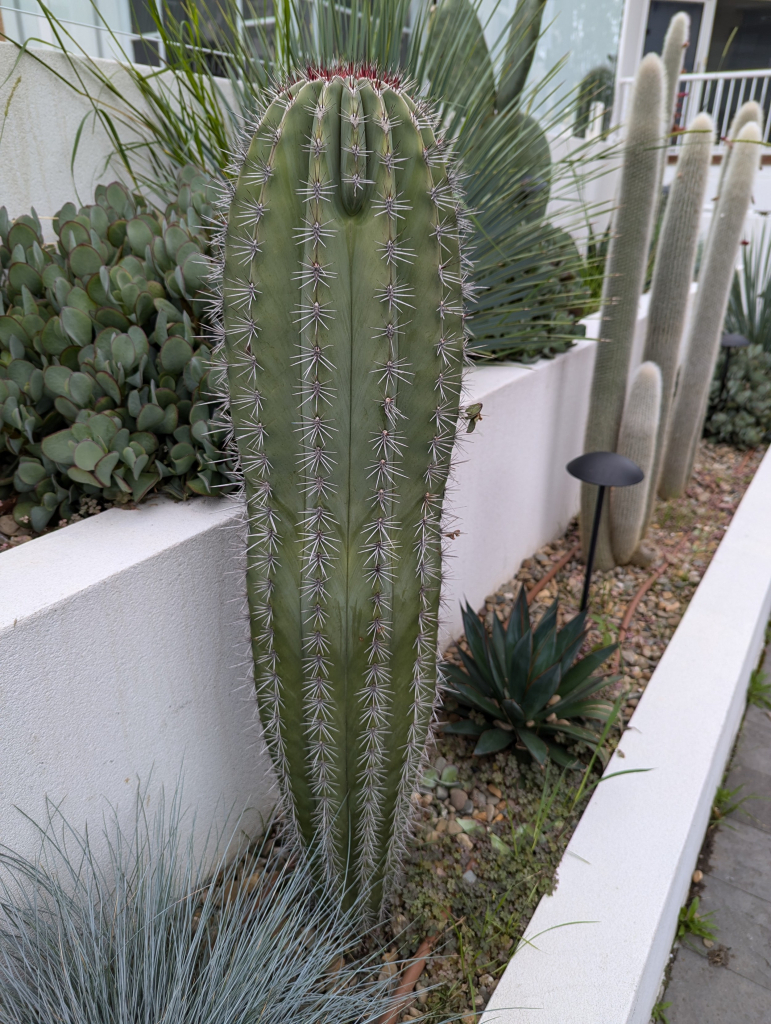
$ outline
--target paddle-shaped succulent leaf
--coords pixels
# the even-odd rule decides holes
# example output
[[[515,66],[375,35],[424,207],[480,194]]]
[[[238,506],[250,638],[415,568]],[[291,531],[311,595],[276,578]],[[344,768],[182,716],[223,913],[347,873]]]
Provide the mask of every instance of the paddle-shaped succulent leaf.
[[[435,693],[440,563],[440,516],[458,415],[464,335],[457,196],[429,117],[397,84],[367,71],[314,72],[279,91],[248,138],[238,179],[228,203],[223,275],[223,332],[229,402],[245,489],[249,537],[247,583],[260,714],[290,820],[305,843],[319,835],[330,885],[367,892],[374,912],[397,867],[420,770]]]
[[[609,680],[592,675],[617,648],[615,643],[576,660],[586,637],[586,612],[578,614],[560,630],[557,625],[558,601],[551,604],[536,627],[531,624],[526,595],[523,587],[505,628],[494,614],[491,636],[469,603],[462,610],[467,651],[458,649],[462,667],[446,660],[441,667],[447,694],[477,715],[443,726],[445,733],[477,737],[475,755],[494,753],[518,742],[540,764],[550,757],[560,765],[574,765],[577,759],[566,752],[563,745],[580,740],[592,748],[598,739],[595,731],[580,722],[584,719],[605,721],[612,705],[594,696]]]

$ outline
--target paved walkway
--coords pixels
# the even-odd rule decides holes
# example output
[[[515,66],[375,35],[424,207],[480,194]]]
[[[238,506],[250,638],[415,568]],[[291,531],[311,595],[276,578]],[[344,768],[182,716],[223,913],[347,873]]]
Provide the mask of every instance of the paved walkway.
[[[771,713],[751,705],[747,711],[725,786],[730,790],[742,785],[737,797],[749,797],[718,831],[705,873],[699,913],[713,912],[712,922],[716,932],[716,948],[708,951],[699,939],[691,937],[687,940],[692,948],[679,948],[663,1002],[672,1002],[665,1012],[670,1024],[771,1024]],[[763,663],[767,682],[771,682],[771,646]],[[720,948],[727,947],[727,958]]]

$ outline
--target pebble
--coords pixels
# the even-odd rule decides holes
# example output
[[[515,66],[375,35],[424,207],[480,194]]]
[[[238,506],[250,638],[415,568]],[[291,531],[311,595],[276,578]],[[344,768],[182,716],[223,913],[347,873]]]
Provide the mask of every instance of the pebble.
[[[457,820],[453,819],[449,823],[447,827],[447,831],[449,835],[458,835],[463,833],[462,827],[458,824]]]
[[[487,788],[491,794],[500,800],[503,796],[503,794],[499,787],[491,783],[488,783]]]
[[[448,763],[446,759],[440,756],[435,761],[433,766],[435,767],[437,771],[440,775]]]
[[[437,785],[435,789],[435,795],[438,800],[443,801],[447,799],[449,795],[449,791],[443,786]]]
[[[702,881],[703,877],[703,872],[699,869],[697,869],[693,872],[692,879],[693,883],[698,883]]]
[[[20,527],[16,522],[12,515],[4,515],[0,517],[0,532],[11,538],[13,536],[19,531]]]
[[[456,837],[457,842],[464,850],[471,851],[474,847],[474,843],[468,835],[461,831]]]
[[[468,795],[465,790],[458,788],[454,788],[450,790],[449,798],[452,805],[457,811],[463,811],[468,799]]]
[[[462,878],[469,884],[475,884],[477,880],[477,876],[473,871],[469,869],[463,873]]]
[[[702,940],[704,947],[711,950],[714,946],[714,941],[705,937]]]

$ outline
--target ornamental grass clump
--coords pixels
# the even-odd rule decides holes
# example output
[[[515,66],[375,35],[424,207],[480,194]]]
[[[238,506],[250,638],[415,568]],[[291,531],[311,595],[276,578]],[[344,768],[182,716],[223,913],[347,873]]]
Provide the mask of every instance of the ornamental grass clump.
[[[560,765],[574,766],[579,762],[564,748],[579,741],[594,749],[599,737],[594,730],[578,723],[585,719],[606,722],[613,706],[594,695],[613,680],[592,675],[619,645],[608,645],[575,661],[586,638],[586,612],[580,613],[561,629],[557,627],[558,601],[549,607],[536,627],[531,624],[526,594],[523,587],[505,628],[494,614],[491,637],[469,604],[462,611],[468,653],[460,647],[458,651],[463,668],[446,660],[441,667],[447,694],[476,715],[443,725],[443,733],[478,737],[474,753],[478,755],[494,753],[517,743],[542,765],[549,757]]]
[[[79,833],[53,807],[40,832],[40,851],[30,858],[0,847],[0,1016],[5,1024],[95,1024],[99,1022],[198,1024],[269,1024],[374,1023],[388,1007],[389,987],[376,980],[382,964],[354,958],[352,921],[332,893],[318,888],[308,864],[287,856],[288,849],[267,840],[240,850],[241,831],[210,833],[210,843],[201,855],[195,854],[191,826],[176,794],[168,810],[163,804],[149,817],[138,793],[134,821],[123,827],[115,814],[107,815],[103,828]]]
[[[156,488],[176,498],[217,493],[226,482],[220,449],[224,425],[215,417],[215,399],[210,379],[210,345],[199,336],[208,298],[207,223],[213,212],[211,183],[189,168],[178,175],[175,201],[161,214],[118,182],[96,188],[95,204],[81,207],[66,203],[54,218],[55,244],[46,243],[35,213],[10,221],[4,208],[0,212],[0,499],[17,492],[14,518],[38,531],[78,513],[83,497],[110,504],[134,503]]]
[[[237,180],[225,200],[227,224],[223,242],[221,339],[233,433],[245,492],[248,532],[247,585],[260,716],[291,825],[307,846],[318,833],[327,881],[337,891],[364,893],[370,912],[376,912],[395,875],[405,840],[436,692],[437,617],[441,580],[442,507],[458,419],[464,342],[464,216],[455,173],[428,111],[395,80],[364,66],[313,70],[282,87],[244,140]]]

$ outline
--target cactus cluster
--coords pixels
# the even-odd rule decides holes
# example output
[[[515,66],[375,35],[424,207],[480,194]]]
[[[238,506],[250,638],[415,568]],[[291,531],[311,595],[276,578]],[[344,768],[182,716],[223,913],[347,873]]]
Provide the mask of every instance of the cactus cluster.
[[[367,895],[374,914],[398,867],[429,729],[436,688],[437,617],[441,574],[441,514],[458,416],[464,339],[462,234],[465,228],[453,170],[427,111],[395,81],[362,66],[310,72],[280,89],[244,141],[235,185],[226,198],[227,224],[223,240],[221,337],[233,431],[245,494],[249,540],[246,573],[259,710],[290,822],[303,842],[321,840],[328,884]]]
[[[83,496],[107,503],[139,501],[152,488],[161,488],[178,499],[190,494],[210,494],[225,482],[218,443],[223,438],[222,425],[212,421],[215,401],[209,384],[210,348],[198,338],[206,300],[206,225],[213,212],[213,186],[188,168],[179,175],[177,200],[161,215],[118,182],[97,188],[94,205],[65,204],[53,220],[56,244],[47,244],[35,213],[11,221],[3,207],[0,217],[0,498],[18,492],[14,518],[37,531],[79,512]]]
[[[643,483],[613,494],[601,526],[596,565],[605,570],[632,560],[646,562],[651,553],[641,547],[657,495],[672,497],[685,489],[703,422],[741,232],[758,163],[757,103],[744,104],[733,121],[731,153],[704,253],[699,285],[683,359],[681,346],[693,274],[714,129],[707,113],[698,114],[688,127],[672,183],[656,251],[643,360],[627,396],[629,365],[643,278],[639,269],[648,257],[650,215],[658,200],[658,169],[652,188],[653,159],[641,160],[634,149],[643,137],[650,139],[656,106],[660,111],[662,91],[666,91],[666,106],[671,109],[688,29],[688,18],[680,13],[673,18],[665,42],[665,76],[661,60],[648,54],[638,72],[628,125],[621,189],[604,284],[601,329],[586,437],[586,450],[616,450],[637,462],[646,474]],[[586,551],[596,489],[585,485],[582,494],[582,537]],[[672,112],[669,108],[662,123],[666,126],[649,150],[664,148]]]

